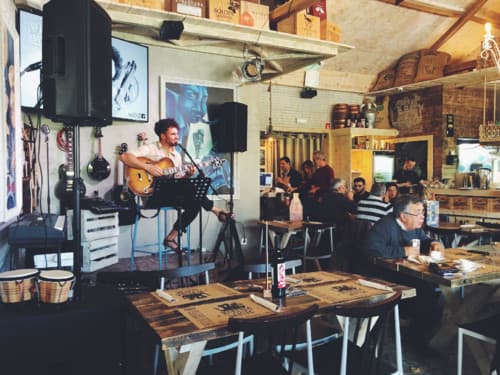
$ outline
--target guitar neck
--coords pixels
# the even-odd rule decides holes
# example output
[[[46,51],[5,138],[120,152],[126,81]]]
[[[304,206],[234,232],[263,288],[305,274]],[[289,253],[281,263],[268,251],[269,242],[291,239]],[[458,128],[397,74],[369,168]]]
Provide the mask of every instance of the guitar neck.
[[[163,175],[167,176],[171,176],[178,173],[184,172],[191,168],[194,164],[185,164],[179,167],[175,167],[163,168]],[[208,165],[210,165],[213,163],[210,161],[208,162],[203,162],[198,164],[199,167],[204,167]]]

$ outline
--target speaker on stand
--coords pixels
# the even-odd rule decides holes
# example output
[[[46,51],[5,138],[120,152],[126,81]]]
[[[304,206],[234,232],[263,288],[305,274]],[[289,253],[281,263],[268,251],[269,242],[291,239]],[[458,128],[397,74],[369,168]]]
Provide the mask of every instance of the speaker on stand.
[[[212,136],[214,140],[216,152],[230,152],[230,195],[229,206],[230,214],[232,217],[234,205],[234,152],[243,152],[247,150],[247,105],[236,102],[227,102],[221,105],[218,122],[212,126]],[[237,262],[240,270],[244,263],[244,259],[238,234],[234,220],[230,219],[223,226],[219,232],[212,254],[214,262],[218,253],[221,253],[220,247],[223,243],[228,261],[228,269],[231,269],[230,257],[233,257]]]
[[[42,77],[43,111],[44,115],[55,122],[62,122],[67,126],[74,127],[73,138],[73,159],[74,173],[72,186],[73,190],[73,241],[74,265],[73,270],[75,277],[74,299],[78,300],[81,296],[81,271],[82,261],[80,189],[80,126],[104,126],[112,123],[112,74],[111,19],[105,10],[93,0],[51,0],[43,6],[42,57]]]

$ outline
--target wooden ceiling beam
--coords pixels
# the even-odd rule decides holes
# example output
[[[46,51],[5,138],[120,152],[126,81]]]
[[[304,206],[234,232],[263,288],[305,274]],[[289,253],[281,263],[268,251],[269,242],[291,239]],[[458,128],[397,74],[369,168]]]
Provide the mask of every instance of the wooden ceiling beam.
[[[458,10],[453,10],[449,8],[441,7],[427,4],[412,0],[405,0],[401,1],[395,0],[377,0],[380,2],[386,3],[404,8],[440,16],[451,17],[459,17],[464,13]]]
[[[465,23],[471,19],[480,9],[488,0],[478,0],[468,9],[467,9],[459,19],[429,48],[437,50],[447,41],[461,29]]]

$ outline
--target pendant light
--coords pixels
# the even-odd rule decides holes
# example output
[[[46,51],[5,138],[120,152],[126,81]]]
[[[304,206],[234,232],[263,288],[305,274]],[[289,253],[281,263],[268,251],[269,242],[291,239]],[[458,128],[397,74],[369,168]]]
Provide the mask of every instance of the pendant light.
[[[264,138],[270,140],[272,140],[273,136],[272,119],[272,82],[270,79],[269,83],[267,91],[268,91],[269,95],[269,109],[268,128]]]

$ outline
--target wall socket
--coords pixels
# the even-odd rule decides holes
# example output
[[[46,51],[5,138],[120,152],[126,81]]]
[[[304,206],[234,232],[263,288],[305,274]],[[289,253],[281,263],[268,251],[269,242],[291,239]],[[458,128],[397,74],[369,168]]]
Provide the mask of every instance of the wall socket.
[[[241,238],[241,245],[247,245],[247,238]]]

